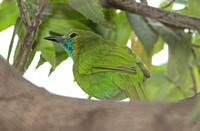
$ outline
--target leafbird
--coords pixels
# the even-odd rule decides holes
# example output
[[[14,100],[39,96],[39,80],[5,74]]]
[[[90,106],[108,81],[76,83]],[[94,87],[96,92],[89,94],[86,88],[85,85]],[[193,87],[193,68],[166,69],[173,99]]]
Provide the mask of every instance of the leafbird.
[[[102,100],[107,99],[118,100],[122,100],[126,98],[130,98],[130,100],[139,101],[148,100],[148,97],[144,87],[144,83],[145,79],[151,76],[149,69],[147,67],[135,53],[131,49],[124,45],[119,42],[104,39],[99,35],[93,32],[89,31],[74,29],[62,36],[53,36],[45,37],[44,39],[56,42],[66,51],[73,60],[73,73],[75,80],[82,90],[92,97]]]

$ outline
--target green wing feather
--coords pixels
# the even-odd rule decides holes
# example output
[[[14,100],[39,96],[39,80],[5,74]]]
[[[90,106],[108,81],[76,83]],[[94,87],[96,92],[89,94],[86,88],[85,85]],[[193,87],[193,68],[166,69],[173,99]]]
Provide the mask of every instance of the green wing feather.
[[[113,72],[111,76],[112,78],[113,83],[114,83],[120,88],[126,92],[127,96],[128,97],[132,100],[147,100],[148,98],[142,83],[143,83],[145,77],[150,77],[150,73],[147,67],[141,62],[140,58],[127,47],[125,46],[120,46],[114,42],[102,40],[100,40],[95,43],[89,43],[84,49],[84,47],[80,50],[81,56],[81,58],[79,58],[79,73],[81,74],[88,75],[101,72]],[[83,52],[88,52],[86,53],[81,53]],[[87,48],[90,47],[90,49]]]

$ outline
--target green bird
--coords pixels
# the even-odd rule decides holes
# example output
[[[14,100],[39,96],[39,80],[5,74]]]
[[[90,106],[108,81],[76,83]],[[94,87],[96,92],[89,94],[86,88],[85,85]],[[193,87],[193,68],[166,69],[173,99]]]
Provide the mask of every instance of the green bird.
[[[147,94],[143,86],[145,79],[150,77],[150,72],[146,66],[141,60],[131,49],[124,45],[117,42],[103,39],[100,35],[89,31],[77,30],[78,29],[70,31],[61,37],[62,36],[52,36],[44,38],[44,39],[56,42],[66,51],[73,60],[73,73],[75,80],[82,90],[87,93],[90,97],[94,97],[101,100],[108,99],[118,100],[122,100],[126,98],[130,98],[130,100],[148,100]]]

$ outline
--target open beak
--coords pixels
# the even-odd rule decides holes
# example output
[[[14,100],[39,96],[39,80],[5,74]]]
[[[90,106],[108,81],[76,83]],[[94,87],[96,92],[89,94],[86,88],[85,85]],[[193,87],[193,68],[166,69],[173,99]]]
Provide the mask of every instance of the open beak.
[[[45,37],[44,39],[56,42],[58,42],[58,43],[63,41],[65,39],[59,36],[48,36],[50,37]]]

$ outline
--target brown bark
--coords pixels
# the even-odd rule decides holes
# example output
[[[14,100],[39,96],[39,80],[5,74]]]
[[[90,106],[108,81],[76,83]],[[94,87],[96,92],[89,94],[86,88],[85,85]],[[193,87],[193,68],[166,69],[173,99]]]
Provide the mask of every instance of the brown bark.
[[[78,130],[83,131],[109,131],[113,130],[118,131],[142,131],[146,130],[151,131],[189,131],[187,130],[195,131],[200,129],[200,123],[198,120],[195,124],[190,124],[190,120],[193,107],[193,102],[165,103],[141,103],[137,102],[133,103],[124,103],[109,101],[103,101],[103,102],[87,100],[75,99],[63,97],[51,94],[42,88],[39,88],[20,76],[15,70],[0,58],[0,131],[18,130],[22,131],[35,130],[49,130],[47,131],[56,130],[65,130],[74,131]]]
[[[164,23],[170,25],[177,27],[184,28],[195,29],[200,30],[200,18],[188,15],[170,11],[162,9],[163,8],[156,8],[146,5],[148,4],[134,2],[133,0],[100,0],[101,5],[106,8],[114,8],[119,9],[136,14],[147,17],[155,19]]]

